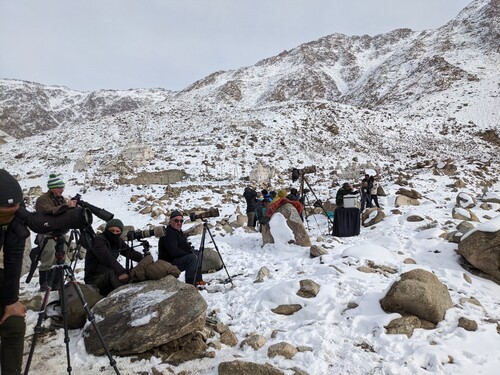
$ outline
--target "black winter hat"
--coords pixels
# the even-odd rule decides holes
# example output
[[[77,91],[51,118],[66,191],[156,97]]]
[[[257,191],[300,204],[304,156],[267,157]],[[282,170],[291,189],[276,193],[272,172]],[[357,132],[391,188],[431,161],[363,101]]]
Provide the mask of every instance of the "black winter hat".
[[[106,223],[105,230],[107,230],[112,227],[118,227],[122,232],[124,228],[124,225],[122,221],[114,218],[110,220]]]
[[[183,216],[181,212],[177,210],[173,210],[175,211],[172,211],[170,215],[170,219],[171,219],[178,216]]]
[[[23,195],[22,190],[17,180],[4,169],[0,169],[0,206],[8,206],[14,204],[20,203],[23,199]]]

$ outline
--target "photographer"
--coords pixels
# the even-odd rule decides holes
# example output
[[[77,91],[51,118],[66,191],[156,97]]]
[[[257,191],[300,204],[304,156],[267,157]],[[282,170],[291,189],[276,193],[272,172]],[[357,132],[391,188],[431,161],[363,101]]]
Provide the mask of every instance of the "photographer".
[[[117,259],[120,254],[138,262],[142,260],[143,254],[133,249],[127,245],[121,237],[124,226],[122,222],[118,219],[112,219],[106,223],[104,232],[95,236],[93,247],[88,250],[85,260],[85,274],[84,279],[85,283],[93,285],[99,289],[101,295],[106,296],[113,290],[123,285],[129,281],[129,275],[126,269],[119,263]]]
[[[24,318],[26,314],[25,307],[18,301],[19,285],[25,242],[25,238],[19,237],[14,230],[14,225],[22,225],[16,222],[15,214],[22,201],[22,191],[17,180],[6,171],[1,168],[0,173],[0,248],[2,248],[4,259],[3,269],[0,269],[0,371],[1,375],[17,375],[21,373],[24,345],[24,338],[26,326]]]
[[[201,286],[207,284],[202,280],[201,267],[201,262],[198,262],[198,252],[194,250],[190,242],[188,242],[187,237],[182,231],[183,217],[179,211],[175,210],[171,214],[169,224],[166,228],[164,236],[160,237],[158,244],[158,249],[159,253],[158,258],[177,266],[180,271],[186,271],[185,276],[185,283],[194,285]]]
[[[336,205],[340,207],[344,207],[344,196],[347,195],[354,194],[358,194],[359,192],[358,191],[354,191],[352,186],[347,182],[344,182],[342,186],[337,192],[336,197]]]
[[[75,200],[66,200],[63,195],[65,184],[61,178],[55,174],[50,174],[49,179],[47,183],[48,191],[40,196],[36,201],[35,207],[36,212],[46,214],[55,214],[60,210],[66,208],[72,208],[76,207],[77,203]],[[39,277],[40,291],[44,291],[50,278],[49,276],[51,267],[56,263],[55,254],[55,247],[56,243],[52,235],[50,234],[38,234],[36,241],[40,248],[41,253],[39,271]],[[54,289],[56,290],[59,284],[57,280],[54,283]]]

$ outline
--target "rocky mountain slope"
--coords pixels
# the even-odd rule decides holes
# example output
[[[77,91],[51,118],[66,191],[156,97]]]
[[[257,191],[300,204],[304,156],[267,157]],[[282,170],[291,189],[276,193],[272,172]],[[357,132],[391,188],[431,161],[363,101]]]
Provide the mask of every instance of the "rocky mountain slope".
[[[284,171],[293,166],[302,167],[304,160],[313,160],[328,180],[339,170],[346,169],[353,158],[363,165],[404,167],[415,163],[415,158],[441,160],[449,157],[467,160],[489,158],[498,154],[500,114],[497,108],[500,79],[498,73],[500,57],[498,48],[499,22],[498,1],[476,0],[455,18],[439,29],[420,32],[403,29],[372,37],[335,34],[299,46],[251,66],[232,71],[216,72],[177,93],[161,89],[120,91],[106,90],[89,93],[13,80],[0,80],[0,129],[19,140],[11,143],[6,135],[0,152],[5,165],[15,165],[22,175],[32,171],[23,171],[26,160],[38,160],[41,170],[64,168],[102,179],[106,176],[116,180],[138,172],[181,168],[192,178],[220,179],[247,176],[252,165],[258,162]],[[206,156],[202,165],[192,165],[191,160],[200,153]],[[130,152],[143,154],[130,162]]]

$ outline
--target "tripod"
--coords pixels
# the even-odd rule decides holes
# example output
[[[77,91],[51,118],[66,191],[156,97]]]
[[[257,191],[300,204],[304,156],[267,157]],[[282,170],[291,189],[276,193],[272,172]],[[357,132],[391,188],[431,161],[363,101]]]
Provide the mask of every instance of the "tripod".
[[[33,338],[24,373],[24,375],[28,375],[38,336],[42,331],[42,323],[46,315],[46,309],[52,288],[57,275],[59,276],[60,289],[61,309],[63,320],[65,342],[66,346],[67,368],[68,374],[71,374],[72,370],[70,357],[69,344],[70,340],[68,332],[68,328],[66,304],[66,297],[64,291],[64,283],[65,277],[69,278],[70,282],[74,284],[75,289],[85,311],[88,319],[92,324],[101,343],[109,359],[110,364],[118,375],[120,374],[115,361],[110,352],[95,321],[95,316],[91,313],[83,294],[77,282],[71,267],[64,263],[65,254],[64,251],[64,237],[61,233],[52,235],[56,243],[56,265],[52,266],[52,271],[47,286],[45,294],[34,331]]]
[[[196,271],[201,270],[203,260],[203,256],[205,248],[206,233],[208,233],[215,248],[218,254],[228,277],[229,278],[225,280],[230,282],[234,286],[232,279],[228,271],[224,262],[221,254],[209,228],[208,227],[208,222],[205,220],[203,220],[203,230],[199,250],[197,262],[196,267]],[[196,277],[195,280],[193,284],[196,284]]]
[[[306,184],[309,190],[313,195],[315,198],[317,203],[319,203],[318,205],[323,211],[328,221],[328,233],[331,233],[331,228],[333,228],[333,222],[331,218],[330,218],[321,201],[316,195],[314,191],[306,178],[302,172],[300,175],[300,194],[304,199],[305,200],[307,192],[304,188],[304,184]],[[305,207],[305,202],[302,202]]]

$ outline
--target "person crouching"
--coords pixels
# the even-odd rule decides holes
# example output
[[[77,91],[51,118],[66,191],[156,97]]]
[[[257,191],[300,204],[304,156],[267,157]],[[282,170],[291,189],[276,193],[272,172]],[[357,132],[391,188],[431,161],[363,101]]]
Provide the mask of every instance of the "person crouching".
[[[85,273],[84,280],[86,284],[90,284],[98,288],[101,295],[106,296],[113,290],[125,284],[129,281],[129,275],[126,269],[117,260],[118,256],[122,255],[136,262],[142,260],[143,254],[128,246],[121,237],[124,226],[121,220],[113,219],[106,223],[104,232],[96,235],[92,248],[88,250],[85,259]]]

